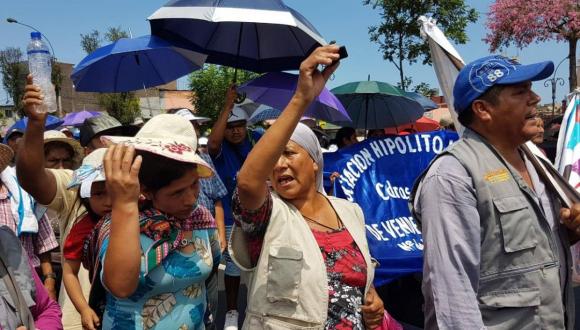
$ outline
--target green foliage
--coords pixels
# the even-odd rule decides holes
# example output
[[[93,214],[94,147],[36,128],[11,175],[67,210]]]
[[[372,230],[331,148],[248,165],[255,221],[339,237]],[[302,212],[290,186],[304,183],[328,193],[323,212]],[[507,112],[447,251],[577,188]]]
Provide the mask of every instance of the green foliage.
[[[61,88],[64,78],[61,67],[56,59],[57,58],[52,57],[51,66],[52,69],[51,74],[51,81],[55,88],[55,94],[57,101],[57,113],[60,113],[60,105],[58,101],[60,97],[61,93]]]
[[[113,117],[120,121],[123,125],[131,124],[135,118],[141,115],[139,100],[132,91],[127,93],[102,93],[98,95],[98,103],[103,108]],[[130,37],[129,36],[128,32],[119,27],[109,27],[104,36],[98,30],[94,30],[87,34],[81,34],[81,46],[87,54],[94,52],[97,48],[101,47],[101,43],[105,40],[111,43],[117,41],[118,39]]]
[[[411,77],[405,76],[403,79],[403,85],[401,82],[397,82],[396,86],[401,89],[406,90],[410,90],[414,92],[417,92],[427,97],[435,96],[439,94],[439,89],[431,87],[428,83],[422,82],[412,87],[413,81]]]
[[[102,38],[99,31],[98,30],[94,30],[87,34],[80,34],[81,40],[81,46],[84,51],[88,54],[92,53],[93,52],[98,48],[101,46]]]
[[[132,123],[136,117],[140,115],[140,108],[139,99],[135,97],[133,93],[106,93],[99,95],[98,101],[100,106],[107,110],[110,115],[120,121],[122,124],[127,125]]]
[[[412,90],[415,92],[422,94],[422,95],[427,97],[436,96],[440,93],[438,88],[432,88],[428,83],[422,82],[414,86]]]
[[[396,86],[401,89],[404,90],[408,90],[409,88],[412,84],[412,78],[408,76],[404,76],[403,80],[396,83]]]
[[[105,39],[112,43],[117,41],[122,38],[127,38],[129,37],[129,33],[121,28],[122,27],[109,27],[106,33],[105,34]]]
[[[363,5],[369,5],[376,9],[380,10],[382,19],[381,24],[369,27],[370,40],[378,44],[383,54],[384,59],[395,65],[400,75],[400,85],[407,89],[404,79],[403,61],[407,61],[410,65],[422,59],[423,64],[431,64],[428,44],[420,37],[420,25],[418,20],[421,15],[430,16],[437,20],[438,24],[449,39],[459,44],[465,44],[468,40],[465,30],[468,23],[477,21],[478,15],[476,10],[466,5],[464,0],[363,0]]]
[[[14,105],[14,108],[21,117],[24,115],[23,110],[22,98],[23,98],[26,79],[28,72],[28,68],[24,60],[22,51],[18,48],[8,47],[5,49],[0,51],[0,72],[2,75],[2,84],[5,90],[12,100]]]
[[[203,69],[191,73],[189,77],[189,85],[192,92],[192,96],[191,101],[197,111],[198,115],[211,118],[212,122],[216,120],[225,103],[225,95],[229,86],[231,85],[234,77],[234,69],[229,67],[215,65],[214,64],[205,65]],[[260,75],[249,71],[241,70],[237,70],[237,84],[241,84],[247,81],[255,78]]]

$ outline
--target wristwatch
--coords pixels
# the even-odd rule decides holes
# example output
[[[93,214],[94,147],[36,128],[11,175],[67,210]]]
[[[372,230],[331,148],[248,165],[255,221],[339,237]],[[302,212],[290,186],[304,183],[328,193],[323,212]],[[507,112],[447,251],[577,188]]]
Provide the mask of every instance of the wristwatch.
[[[52,279],[56,280],[57,278],[55,273],[46,273],[48,274],[43,274],[43,282],[50,278],[51,279]]]

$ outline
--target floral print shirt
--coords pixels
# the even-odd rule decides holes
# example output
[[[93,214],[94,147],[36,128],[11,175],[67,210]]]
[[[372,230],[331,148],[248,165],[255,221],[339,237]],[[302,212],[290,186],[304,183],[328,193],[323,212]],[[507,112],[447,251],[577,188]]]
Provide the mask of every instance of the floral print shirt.
[[[211,250],[210,240],[215,239],[215,229],[207,230],[193,230],[191,239],[196,249],[192,254],[185,254],[178,250],[174,250],[162,260],[161,264],[146,275],[141,275],[137,289],[131,296],[125,299],[118,298],[107,292],[107,299],[105,311],[102,322],[104,329],[134,330],[165,329],[205,329],[203,320],[206,307],[206,292],[204,282],[211,272],[213,263],[220,260],[213,260],[216,255],[218,259],[221,252]],[[108,245],[108,237],[101,246],[100,257],[104,265],[105,252]],[[141,235],[142,246],[153,242],[147,236]]]
[[[366,264],[363,256],[355,241],[347,229],[344,228],[340,230],[326,232],[311,230],[319,246],[326,266],[328,282],[329,298],[328,315],[324,329],[365,329],[360,308],[364,303],[364,293],[366,281]],[[249,253],[253,264],[256,265],[261,252],[262,244],[272,211],[273,203],[270,193],[263,205],[256,210],[247,210],[242,207],[236,190],[233,197],[233,211],[236,224],[242,227],[249,239],[248,243]]]

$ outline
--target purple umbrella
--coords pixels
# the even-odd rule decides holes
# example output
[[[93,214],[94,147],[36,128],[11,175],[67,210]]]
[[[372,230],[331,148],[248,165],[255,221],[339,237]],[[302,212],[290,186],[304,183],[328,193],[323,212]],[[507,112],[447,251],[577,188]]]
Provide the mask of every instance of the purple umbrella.
[[[101,112],[91,111],[83,111],[85,110],[78,112],[73,112],[66,115],[63,119],[64,121],[62,125],[65,126],[79,126],[83,124],[85,120],[92,117],[99,116],[101,115]]]
[[[257,103],[264,104],[277,109],[284,109],[291,99],[297,86],[298,76],[296,75],[283,72],[270,72],[246,83],[239,88],[239,91],[246,93],[248,98]],[[336,122],[351,121],[351,120],[341,102],[328,90],[325,88],[306,111],[304,115],[330,122]]]

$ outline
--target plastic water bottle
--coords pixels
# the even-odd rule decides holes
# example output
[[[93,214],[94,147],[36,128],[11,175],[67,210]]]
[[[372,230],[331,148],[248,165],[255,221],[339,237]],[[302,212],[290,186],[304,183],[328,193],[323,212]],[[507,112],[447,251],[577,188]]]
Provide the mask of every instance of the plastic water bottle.
[[[31,40],[28,45],[27,50],[29,70],[33,77],[33,83],[40,88],[44,97],[43,104],[38,111],[42,112],[54,112],[57,110],[55,89],[51,81],[51,55],[48,46],[42,39],[40,32],[31,32]]]

